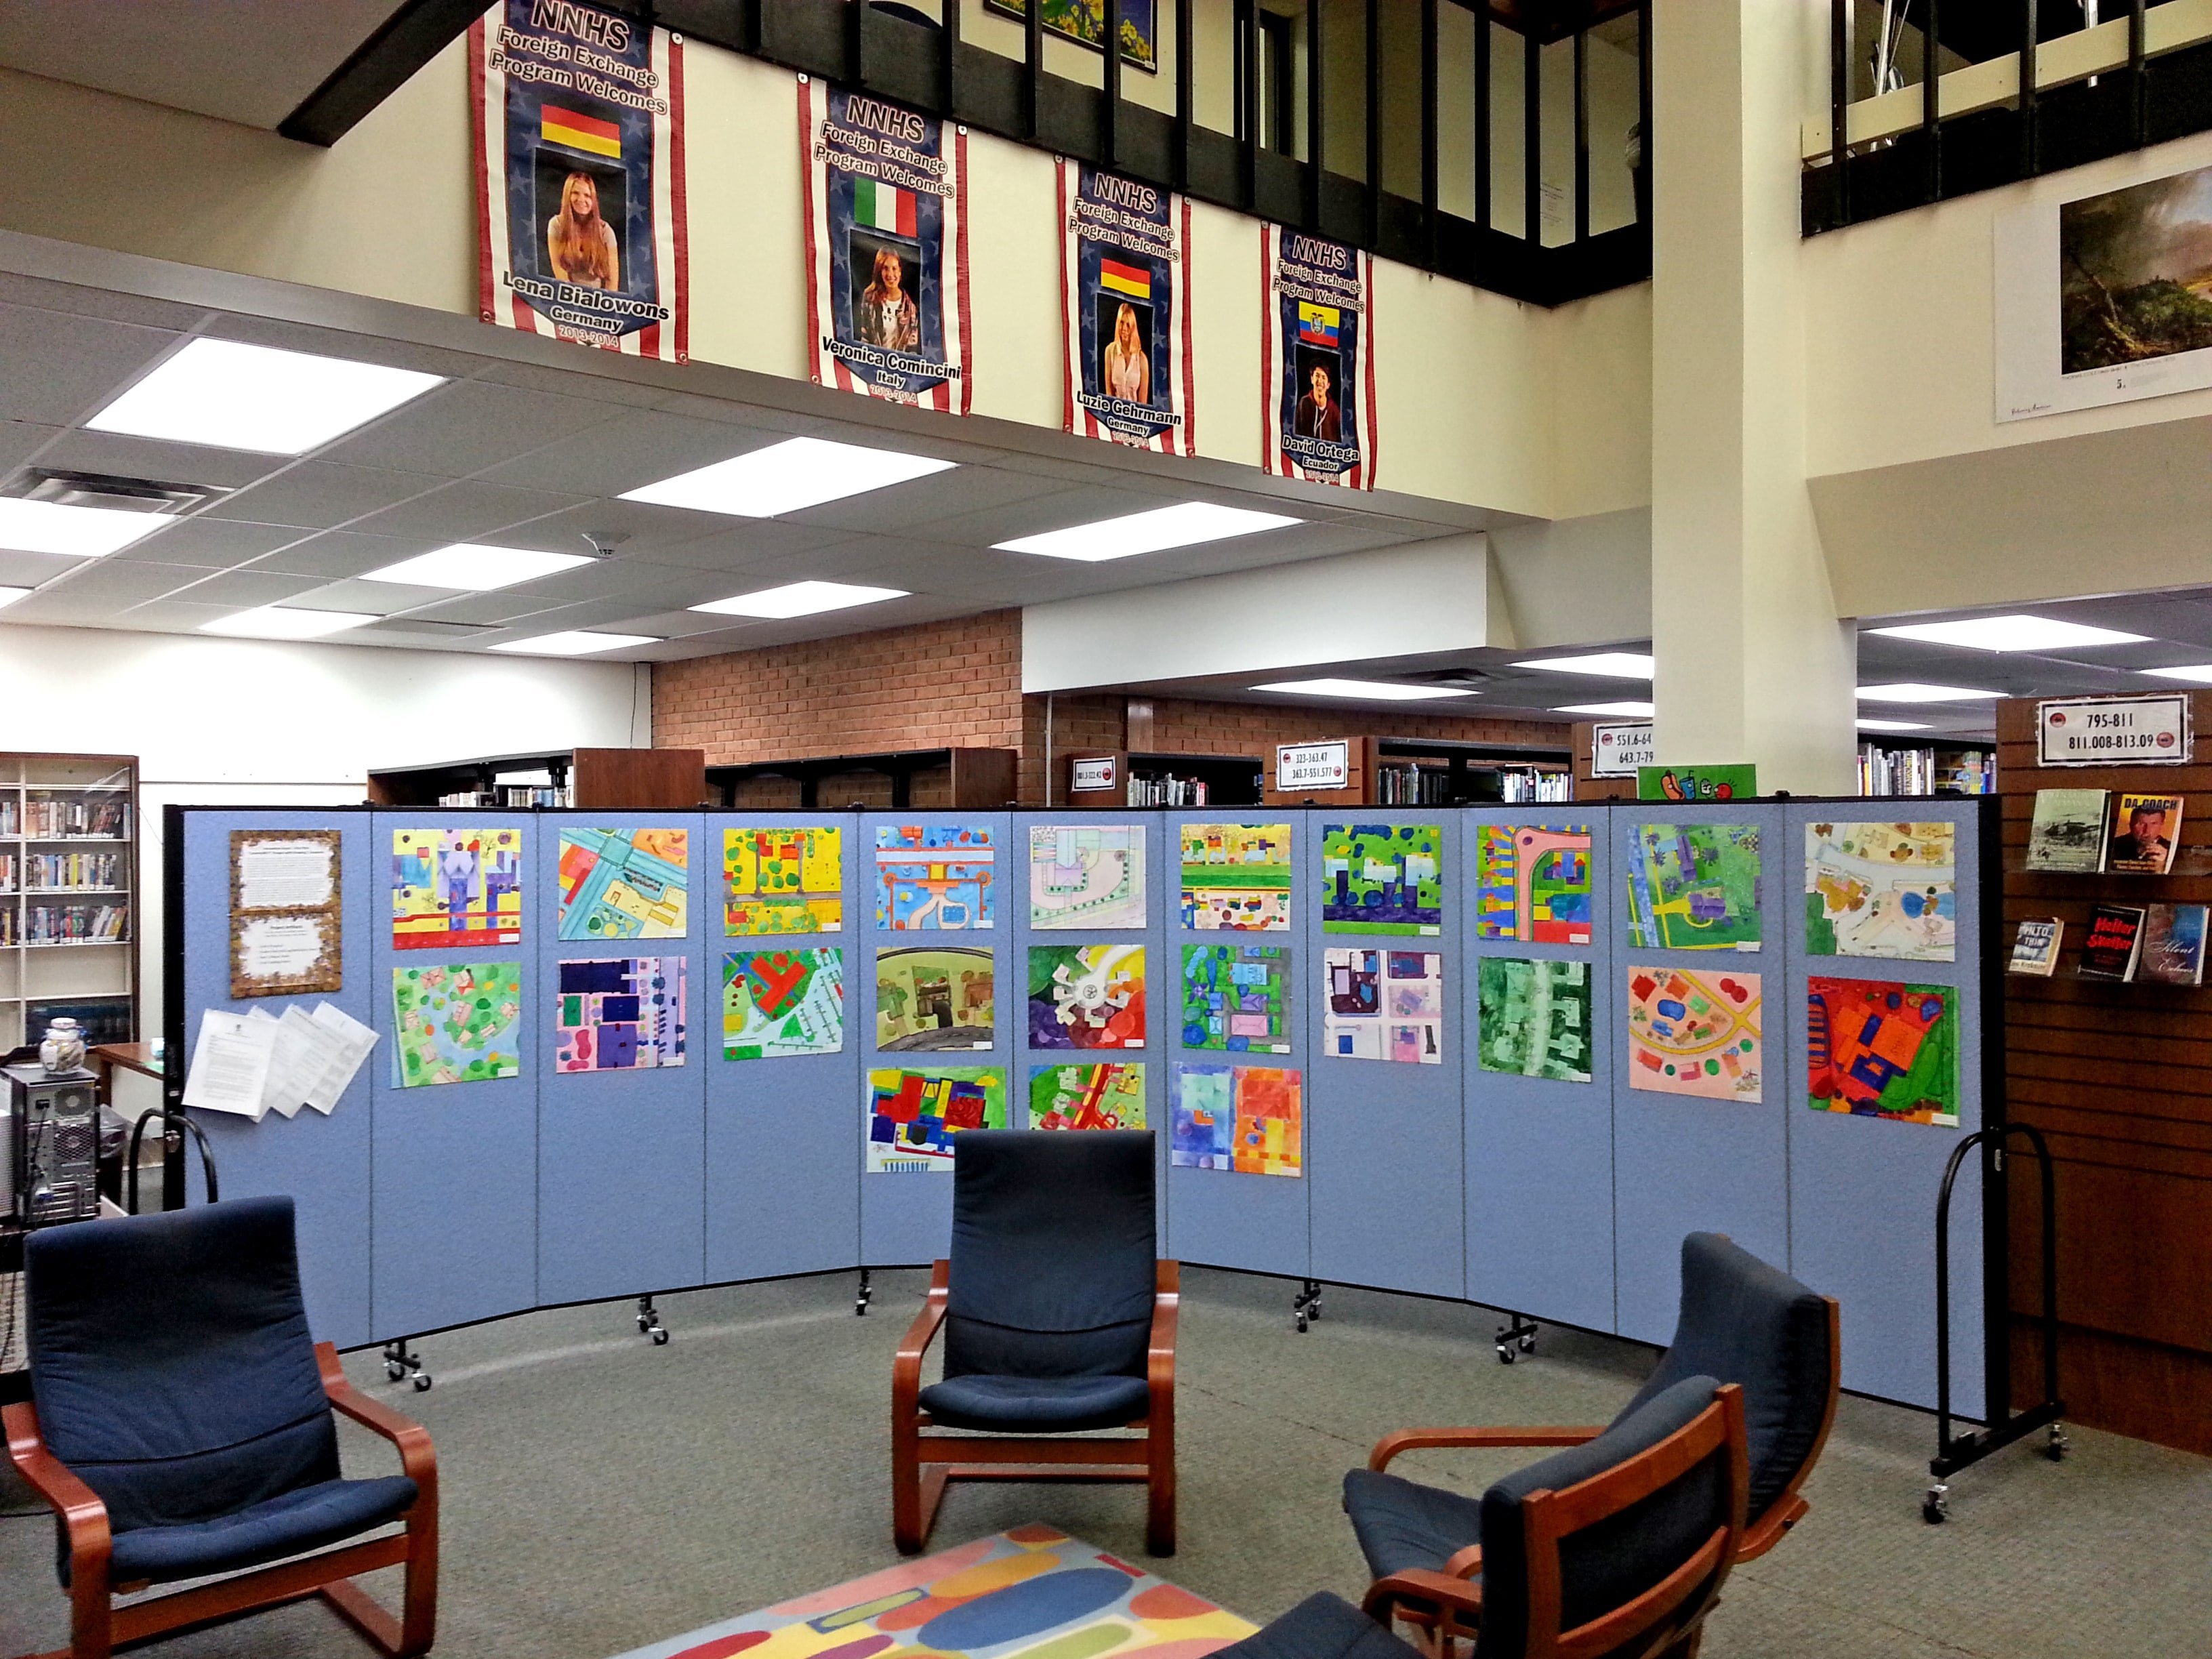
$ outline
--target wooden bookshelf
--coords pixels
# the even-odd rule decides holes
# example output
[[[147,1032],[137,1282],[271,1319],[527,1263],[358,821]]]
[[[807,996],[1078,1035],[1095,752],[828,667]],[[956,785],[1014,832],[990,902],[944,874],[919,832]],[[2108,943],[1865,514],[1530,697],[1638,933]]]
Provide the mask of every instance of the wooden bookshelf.
[[[1571,787],[1571,752],[1567,746],[1475,744],[1438,739],[1383,737],[1324,738],[1305,740],[1311,744],[1342,742],[1347,744],[1348,784],[1342,788],[1279,790],[1275,784],[1275,755],[1267,757],[1263,800],[1267,805],[1312,805],[1444,806],[1498,802],[1507,799],[1508,776],[1534,777],[1540,774]],[[1417,775],[1422,781],[1417,790],[1408,791],[1404,781]]]
[[[63,1015],[79,1019],[92,1042],[134,1040],[137,1036],[139,807],[136,757],[25,752],[0,754],[0,1053],[40,1039],[46,1019]]]
[[[434,808],[444,797],[471,793],[493,797],[478,804],[513,810],[539,804],[580,809],[620,810],[693,810],[709,802],[702,749],[578,748],[563,750],[475,757],[443,763],[371,770],[367,781],[370,805]],[[556,800],[503,799],[500,777],[547,774]],[[507,788],[526,789],[532,786],[514,784]]]
[[[1191,755],[1151,751],[1103,750],[1062,757],[1057,765],[1057,801],[1070,806],[1248,806],[1260,804],[1265,764],[1257,755]],[[1104,788],[1078,789],[1074,784],[1080,771],[1103,763],[1110,764],[1113,784]],[[1168,799],[1173,782],[1187,786],[1201,782],[1206,787],[1205,801]]]
[[[874,809],[941,808],[955,810],[1000,810],[1016,804],[1018,753],[1009,748],[940,748],[910,751],[799,758],[718,765],[704,769],[713,802],[723,807],[762,810],[841,809],[856,805]]]
[[[1572,798],[1578,801],[1637,799],[1639,781],[1634,777],[1597,777],[1594,771],[1595,729],[1601,721],[1577,721],[1571,726],[1571,750],[1574,780]]]
[[[2056,1163],[2062,1390],[2071,1420],[2196,1451],[2212,1452],[2212,988],[2081,979],[2076,971],[2091,910],[2097,902],[2212,902],[2212,690],[2190,694],[2197,758],[2185,765],[2041,768],[2037,758],[2035,701],[2004,701],[1997,708],[1997,776],[2003,826],[2002,944],[2008,954],[2021,920],[2058,916],[2065,925],[2058,969],[2052,978],[2005,975],[2005,1106],[2012,1120],[2032,1123],[2048,1138]],[[2028,872],[2024,865],[2037,789],[2084,788],[2184,796],[2184,818],[2172,874]],[[2014,1377],[2039,1380],[2039,1180],[2031,1156],[2008,1158]]]

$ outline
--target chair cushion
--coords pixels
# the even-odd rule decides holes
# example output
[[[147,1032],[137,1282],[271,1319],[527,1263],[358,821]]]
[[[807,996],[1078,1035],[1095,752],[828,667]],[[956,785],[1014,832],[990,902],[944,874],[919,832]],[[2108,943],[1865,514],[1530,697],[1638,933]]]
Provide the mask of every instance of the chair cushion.
[[[1704,1375],[1742,1386],[1749,1459],[1748,1515],[1754,1522],[1765,1512],[1811,1455],[1826,1411],[1832,1370],[1826,1302],[1804,1285],[1716,1233],[1691,1233],[1682,1242],[1680,1310],[1674,1342],[1653,1375],[1621,1414],[1621,1420],[1686,1376]]]
[[[47,1446],[103,1499],[117,1532],[209,1520],[338,1476],[336,1439],[301,1299],[289,1198],[240,1199],[189,1210],[82,1223],[32,1233],[26,1246],[28,1352],[33,1397]]]
[[[1145,1377],[1095,1376],[1047,1378],[981,1374],[951,1377],[920,1390],[919,1404],[937,1423],[951,1427],[1018,1432],[1054,1432],[1123,1426],[1145,1415],[1148,1410],[1149,1388]]]
[[[294,1490],[228,1515],[189,1523],[137,1528],[114,1536],[110,1583],[167,1582],[236,1571],[327,1546],[397,1518],[416,1501],[418,1488],[410,1478],[398,1476],[364,1480],[333,1480]],[[61,1575],[65,1587],[70,1580],[65,1553]]]
[[[1480,1539],[1481,1504],[1478,1499],[1384,1473],[1356,1468],[1345,1474],[1342,1500],[1372,1577],[1379,1577],[1409,1569],[1441,1570],[1451,1556]]]
[[[1561,1491],[1620,1465],[1679,1431],[1711,1405],[1717,1383],[1711,1376],[1684,1378],[1583,1445],[1564,1449],[1493,1484],[1481,1499],[1480,1539],[1483,1545],[1484,1614],[1476,1650],[1478,1659],[1524,1653],[1528,1615],[1523,1499],[1538,1490]],[[1614,1515],[1568,1535],[1560,1543],[1562,1630],[1574,1628],[1632,1600],[1676,1569],[1728,1518],[1726,1480],[1714,1458],[1706,1458],[1682,1478]]]
[[[1417,1659],[1416,1650],[1335,1595],[1320,1591],[1241,1641],[1216,1651],[1212,1659]]]

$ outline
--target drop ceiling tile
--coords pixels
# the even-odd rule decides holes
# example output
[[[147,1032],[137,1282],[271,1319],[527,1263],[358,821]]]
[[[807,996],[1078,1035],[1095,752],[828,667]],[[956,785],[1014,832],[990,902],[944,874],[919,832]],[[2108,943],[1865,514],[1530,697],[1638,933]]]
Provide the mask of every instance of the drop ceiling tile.
[[[112,562],[140,560],[159,563],[197,565],[216,569],[241,564],[316,533],[313,529],[296,526],[234,522],[199,515],[176,522],[109,557]]]
[[[219,314],[206,331],[210,337],[433,374],[450,380],[474,374],[483,360],[472,355],[375,335],[285,320],[227,313]]]
[[[253,568],[335,580],[353,577],[431,550],[438,544],[431,538],[381,536],[349,531],[297,532],[297,539],[253,562]]]
[[[281,603],[321,586],[315,579],[251,570],[229,570],[212,573],[197,573],[201,580],[171,597],[198,605],[215,605],[228,611]]]
[[[1034,477],[1001,468],[959,466],[790,515],[789,522],[860,532],[887,532],[938,523],[1054,495],[1065,488],[1060,480]]]
[[[822,526],[804,526],[783,520],[750,520],[707,536],[662,546],[623,544],[617,556],[661,565],[726,574],[781,569],[788,561],[855,540],[848,532]]]
[[[29,459],[65,431],[61,427],[21,420],[0,420],[0,472],[9,471]]]
[[[664,390],[622,379],[604,372],[605,363],[590,360],[572,368],[495,358],[480,362],[473,378],[530,391],[577,397],[625,407],[650,408],[662,404],[671,395]]]
[[[384,616],[440,605],[453,597],[451,590],[422,588],[409,585],[341,580],[304,590],[296,602],[319,609],[358,611]]]
[[[210,313],[204,307],[10,273],[0,276],[0,301],[83,318],[140,325],[176,333],[187,332],[207,320]]]
[[[674,603],[691,603],[693,596],[720,586],[720,578],[677,568],[655,565],[617,556],[516,585],[516,589],[562,604],[606,599],[629,604],[635,609],[648,609]],[[702,596],[715,597],[710,590]]]
[[[942,519],[930,526],[932,540],[980,548],[1024,536],[1086,524],[1174,504],[1190,496],[1091,485],[1058,489],[1054,491]]]
[[[500,541],[498,532],[504,527],[587,504],[582,496],[504,487],[477,480],[461,480],[360,520],[349,527],[374,534],[426,537],[439,545],[465,540]]]
[[[562,552],[586,551],[583,537],[586,531],[612,532],[624,538],[617,545],[617,557],[647,557],[656,562],[668,562],[671,550],[724,529],[732,522],[725,517],[643,503],[605,500],[583,504],[525,522],[503,526],[495,539],[501,545]]]
[[[386,416],[368,428],[343,439],[323,451],[319,458],[344,464],[423,472],[459,478],[510,460],[575,431],[605,422],[610,412],[604,404],[540,392],[529,392],[480,380],[466,380],[443,386]]]
[[[79,429],[66,431],[37,459],[41,467],[153,480],[158,483],[205,485],[234,492],[250,486],[289,465],[289,458]]]
[[[632,617],[623,630],[654,635],[666,639],[682,639],[710,636],[728,636],[733,639],[744,630],[732,630],[730,627],[732,617],[679,609],[647,613]],[[727,648],[743,648],[733,644]]]
[[[36,421],[58,426],[70,425],[103,406],[173,343],[177,337],[167,332],[0,303],[0,362],[9,372],[0,378],[0,417]]]
[[[252,488],[229,497],[210,508],[209,515],[224,520],[271,524],[307,525],[318,528],[334,528],[440,487],[447,481],[428,475],[345,466],[313,460],[300,461]]]
[[[0,549],[0,586],[35,586],[88,562],[74,556]]]
[[[410,611],[410,616],[430,620],[507,626],[552,608],[541,597],[501,592],[453,596]]]
[[[33,595],[9,607],[5,614],[13,620],[42,620],[51,608],[64,607],[74,612],[88,608],[96,611],[134,605],[173,592],[204,580],[210,574],[205,568],[109,560],[86,561],[76,569],[52,579]]]
[[[484,471],[485,479],[509,484],[611,496],[756,449],[775,441],[775,434],[738,424],[690,419],[654,410],[629,410],[547,443],[530,453]]]

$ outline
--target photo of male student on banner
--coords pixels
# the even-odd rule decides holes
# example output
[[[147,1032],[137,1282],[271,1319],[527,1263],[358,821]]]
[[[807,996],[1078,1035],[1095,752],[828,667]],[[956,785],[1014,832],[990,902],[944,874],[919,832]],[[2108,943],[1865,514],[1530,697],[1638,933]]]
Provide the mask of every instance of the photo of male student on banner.
[[[478,217],[480,319],[487,322],[648,357],[684,362],[688,356],[688,260],[682,139],[682,39],[587,3],[538,6],[530,0],[501,0],[469,33],[470,77]]]
[[[1270,473],[1356,489],[1375,489],[1376,400],[1369,331],[1373,314],[1372,256],[1340,243],[1270,225],[1262,227],[1262,410],[1264,465]]]
[[[1063,322],[1066,356],[1065,427],[1073,433],[1170,453],[1194,454],[1194,381],[1188,289],[1189,206],[1186,198],[1065,159],[1060,162],[1059,202],[1062,240]]]

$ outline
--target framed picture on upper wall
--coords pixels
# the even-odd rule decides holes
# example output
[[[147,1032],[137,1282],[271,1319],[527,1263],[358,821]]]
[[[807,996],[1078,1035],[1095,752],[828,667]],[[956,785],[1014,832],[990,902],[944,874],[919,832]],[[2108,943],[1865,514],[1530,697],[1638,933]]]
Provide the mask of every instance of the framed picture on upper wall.
[[[1103,52],[1105,0],[986,0],[986,9],[1026,21],[1029,3],[1042,4],[1042,30]],[[1157,73],[1158,17],[1156,0],[1122,0],[1121,9],[1121,53],[1124,64],[1152,73]]]

